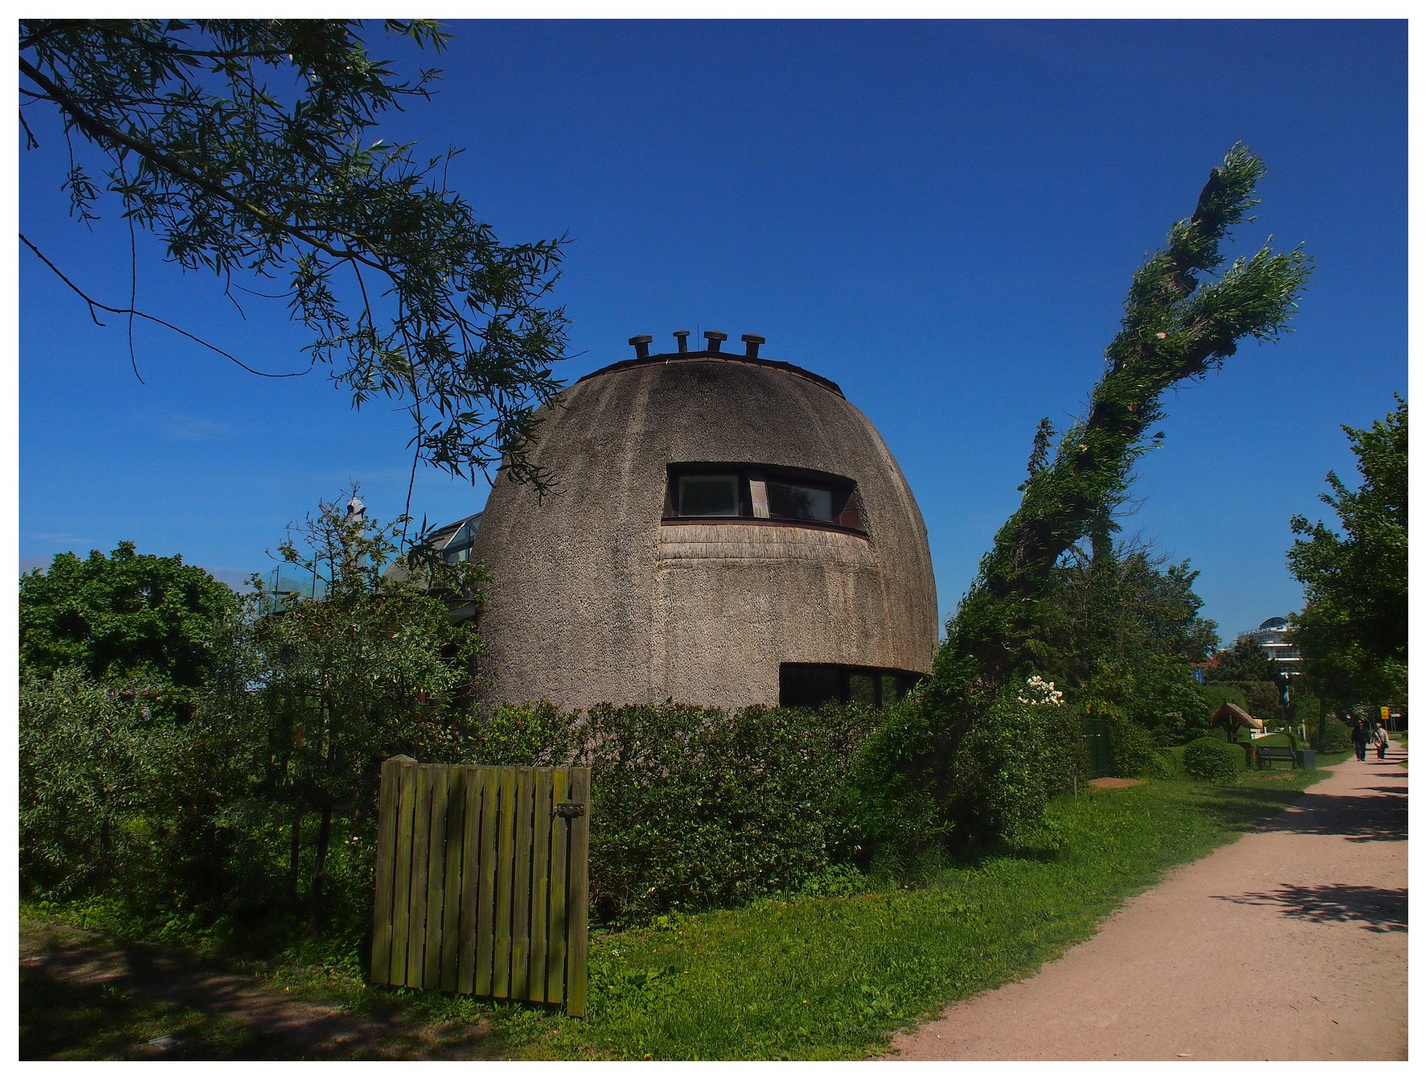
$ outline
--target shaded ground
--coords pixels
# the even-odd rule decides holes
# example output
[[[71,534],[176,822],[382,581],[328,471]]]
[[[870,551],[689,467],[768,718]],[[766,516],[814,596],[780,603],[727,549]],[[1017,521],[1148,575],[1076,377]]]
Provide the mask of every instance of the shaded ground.
[[[490,1057],[494,1051],[488,1025],[419,1025],[359,1017],[344,1009],[301,1001],[271,988],[257,979],[201,962],[186,950],[138,943],[119,943],[73,928],[22,920],[20,926],[20,1059],[93,1058],[126,1059],[464,1059]]]
[[[1405,1060],[1407,1055],[1407,780],[1401,747],[1393,745],[1385,762],[1347,760],[1282,814],[1230,845],[1170,874],[1160,885],[1127,903],[1097,934],[1025,980],[951,1006],[941,1018],[893,1041],[902,1060]]]

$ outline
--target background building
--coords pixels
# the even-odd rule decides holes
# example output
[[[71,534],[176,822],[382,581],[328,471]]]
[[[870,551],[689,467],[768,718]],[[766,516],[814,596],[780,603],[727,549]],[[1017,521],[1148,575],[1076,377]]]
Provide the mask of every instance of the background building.
[[[1293,674],[1298,674],[1297,666],[1301,663],[1301,654],[1297,646],[1292,643],[1289,638],[1292,628],[1286,618],[1274,617],[1264,621],[1257,629],[1246,633],[1240,636],[1254,641],[1264,649],[1280,670]]]

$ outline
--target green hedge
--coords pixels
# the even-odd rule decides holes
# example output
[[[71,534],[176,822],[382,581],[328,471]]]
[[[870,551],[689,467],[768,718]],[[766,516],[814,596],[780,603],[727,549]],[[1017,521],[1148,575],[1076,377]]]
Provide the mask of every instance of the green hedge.
[[[1185,771],[1193,778],[1217,782],[1232,782],[1236,780],[1244,762],[1244,753],[1238,746],[1213,738],[1202,738],[1190,743],[1184,748],[1183,763]]]
[[[1144,728],[1130,720],[1112,719],[1110,723],[1111,731],[1110,739],[1112,754],[1114,776],[1132,778],[1153,774],[1158,765],[1154,741],[1149,733]]]
[[[568,713],[544,703],[501,709],[473,731],[465,759],[483,764],[584,765],[591,767],[592,817],[590,864],[591,911],[595,919],[620,924],[667,911],[736,906],[770,893],[798,888],[837,862],[855,863],[864,852],[866,802],[851,789],[850,775],[860,747],[882,714],[856,705],[810,710],[750,708],[730,713],[687,706],[597,706],[585,713]]]

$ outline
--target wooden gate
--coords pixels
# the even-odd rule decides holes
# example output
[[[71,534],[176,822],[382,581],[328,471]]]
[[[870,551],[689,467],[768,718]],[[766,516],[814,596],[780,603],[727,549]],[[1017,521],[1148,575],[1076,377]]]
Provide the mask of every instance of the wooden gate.
[[[423,765],[403,755],[382,763],[372,963],[372,982],[562,1005],[570,1015],[584,1016],[587,986],[589,769]]]

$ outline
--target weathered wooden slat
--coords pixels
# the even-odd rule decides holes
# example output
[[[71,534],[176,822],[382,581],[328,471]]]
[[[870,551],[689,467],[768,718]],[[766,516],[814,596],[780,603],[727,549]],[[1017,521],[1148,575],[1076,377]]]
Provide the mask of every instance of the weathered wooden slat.
[[[570,802],[583,804],[584,812],[570,823],[568,934],[569,938],[565,1002],[567,1014],[583,1018],[586,1011],[587,998],[588,874],[588,842],[592,810],[589,768],[571,769]]]
[[[551,932],[548,951],[547,968],[549,974],[547,984],[547,1003],[559,1004],[565,1001],[565,974],[567,947],[565,926],[567,922],[567,868],[569,821],[562,816],[553,815],[551,821],[550,876],[550,918]],[[569,769],[555,768],[552,772],[552,800],[555,805],[568,800],[569,784]]]
[[[549,927],[549,859],[551,820],[553,813],[550,769],[537,769],[535,779],[532,818],[533,847],[532,856],[530,959],[531,981],[529,992],[530,1001],[547,1002],[548,973],[547,968],[547,951]]]
[[[439,989],[441,978],[441,936],[443,917],[445,877],[444,872],[447,806],[450,769],[428,766],[422,770],[428,774],[431,791],[431,808],[427,854],[427,876],[425,925],[426,931],[421,987],[428,989]]]
[[[397,758],[383,764],[373,922],[373,979],[393,984],[565,1005],[570,1015],[583,1016],[587,1005],[588,842],[592,808],[588,769],[542,769],[469,766],[421,766],[410,759]]]
[[[515,771],[515,840],[513,849],[514,875],[512,902],[511,937],[512,945],[510,998],[527,1001],[530,995],[529,946],[531,900],[531,877],[533,791],[534,769],[518,767]]]
[[[500,785],[500,819],[498,831],[495,932],[493,974],[491,995],[498,998],[510,997],[512,904],[514,879],[515,785],[512,770],[502,770]]]
[[[373,982],[381,984],[388,982],[391,971],[391,958],[396,827],[398,808],[400,760],[393,758],[382,763],[380,781],[376,867],[371,970]]]
[[[407,979],[410,931],[412,851],[414,840],[414,825],[417,763],[409,759],[398,769],[398,808],[396,830],[393,902],[395,909],[393,923],[390,982],[394,985],[405,985]]]
[[[459,928],[457,993],[474,994],[474,977],[476,946],[477,893],[480,876],[478,859],[479,851],[480,817],[482,793],[481,770],[465,766],[462,770],[465,784],[462,867],[462,882],[459,907]]]
[[[439,989],[446,992],[455,992],[458,984],[461,888],[463,870],[462,857],[464,849],[465,770],[458,768],[447,768],[447,819],[445,844],[442,930],[440,942],[440,971]]]
[[[411,916],[407,955],[407,977],[404,985],[413,988],[422,988],[425,959],[428,855],[430,834],[431,781],[432,769],[418,766],[416,770],[414,809],[410,900]]]
[[[479,865],[478,908],[474,991],[477,995],[488,996],[492,995],[492,977],[494,960],[496,863],[499,816],[499,803],[498,770],[494,768],[482,768],[482,815]]]

